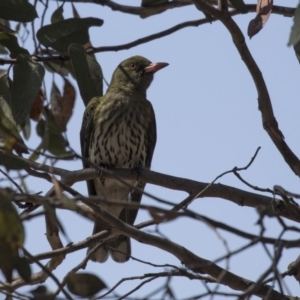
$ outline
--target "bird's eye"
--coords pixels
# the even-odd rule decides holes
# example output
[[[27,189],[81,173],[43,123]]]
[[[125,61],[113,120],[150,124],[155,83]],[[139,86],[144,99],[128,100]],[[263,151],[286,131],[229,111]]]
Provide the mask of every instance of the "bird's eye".
[[[130,69],[133,70],[135,70],[137,68],[137,64],[135,63],[131,63],[130,65]]]

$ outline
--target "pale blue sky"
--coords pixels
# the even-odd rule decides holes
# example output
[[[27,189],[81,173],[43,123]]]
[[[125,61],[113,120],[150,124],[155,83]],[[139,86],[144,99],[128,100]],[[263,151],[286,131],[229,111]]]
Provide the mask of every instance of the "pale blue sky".
[[[101,53],[97,54],[97,60],[101,64],[105,77],[109,82],[112,73],[120,61],[136,54],[144,56],[153,61],[169,62],[169,66],[156,74],[154,81],[148,91],[148,98],[152,103],[156,114],[158,138],[152,165],[153,170],[172,175],[210,183],[217,175],[236,166],[246,166],[258,146],[263,147],[251,168],[241,175],[252,184],[264,188],[272,188],[276,183],[291,191],[299,193],[299,180],[286,164],[262,126],[255,87],[247,70],[232,42],[230,35],[220,22],[196,27],[186,28],[169,36],[125,51]],[[292,48],[286,47],[293,19],[272,14],[266,26],[252,41],[246,37],[247,44],[261,70],[269,89],[275,115],[287,142],[296,155],[300,156],[299,80],[300,68]],[[81,17],[96,17],[104,19],[104,26],[90,29],[91,41],[94,47],[123,44],[165,29],[184,21],[202,18],[202,14],[192,6],[168,11],[162,14],[145,19],[113,11],[100,5],[75,4]],[[213,230],[202,223],[182,218],[160,225],[159,229],[171,240],[184,246],[205,259],[214,260],[227,253],[223,243]],[[199,213],[249,232],[258,233],[261,228],[255,224],[259,216],[254,209],[238,206],[222,199],[205,198],[195,200],[189,208]],[[89,263],[85,271],[96,273],[111,287],[122,277],[135,276],[158,271],[158,269],[132,261],[125,264],[117,264],[109,259],[105,264]],[[230,271],[254,281],[271,263],[260,245],[230,259]],[[50,250],[45,235],[45,226],[42,217],[26,223],[26,247],[34,254]],[[86,238],[92,231],[92,223],[73,213],[60,212],[59,216],[70,239],[75,242]],[[132,256],[158,264],[168,263],[180,266],[180,260],[158,249],[132,241]],[[84,106],[78,92],[74,113],[68,125],[68,137],[72,147],[79,151],[79,133]],[[178,299],[198,294],[205,290],[199,282],[176,278],[172,280],[172,286]],[[68,256],[54,273],[60,278],[83,259],[86,251],[82,250]],[[160,187],[148,185],[145,189],[154,195],[177,203],[184,198],[185,194],[164,189]],[[279,265],[282,272],[286,270],[289,263],[296,259],[300,251],[294,250],[285,250]],[[231,251],[248,242],[220,231],[226,240]],[[38,179],[26,180],[32,192],[47,191],[49,185]],[[281,229],[273,220],[266,218],[266,236],[278,237]],[[249,20],[255,17],[252,13],[234,18],[246,36]],[[228,175],[217,181],[239,188],[250,190],[232,175]],[[133,297],[143,296],[166,280],[157,279],[135,293]],[[292,278],[285,279],[293,295],[299,295],[299,284]],[[140,283],[131,281],[120,286],[116,291],[121,295]],[[81,161],[73,161],[59,165],[74,170],[81,168]],[[136,223],[150,219],[150,214],[140,210]],[[297,6],[298,0],[288,1],[276,1],[276,5]],[[82,193],[87,194],[85,182],[74,186]],[[48,20],[57,5],[54,1],[50,1]],[[49,98],[52,76],[47,75],[47,97]],[[71,17],[71,6],[66,3],[64,17]],[[31,138],[28,144],[33,148],[40,142],[35,138]],[[144,197],[142,203],[157,205],[154,200]],[[125,1],[118,1],[128,5],[139,5],[140,1]],[[57,287],[49,278],[45,283],[53,290]],[[295,233],[284,237],[296,239],[299,235]],[[56,82],[61,83],[57,75]]]

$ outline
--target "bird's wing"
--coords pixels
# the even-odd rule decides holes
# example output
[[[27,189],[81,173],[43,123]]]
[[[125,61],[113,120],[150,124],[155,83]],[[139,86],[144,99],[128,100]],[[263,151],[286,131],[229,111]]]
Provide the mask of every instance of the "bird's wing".
[[[85,161],[90,158],[89,157],[89,148],[92,135],[93,131],[94,123],[93,118],[95,109],[99,103],[99,98],[93,98],[88,104],[84,113],[81,129],[80,134],[81,152],[82,156],[85,160],[83,160],[83,166],[84,168],[88,168],[91,166]],[[89,195],[97,195],[96,192],[95,186],[93,180],[87,180],[87,186]]]
[[[156,124],[154,111],[152,106],[150,102],[148,100],[147,102],[148,108],[150,112],[149,114],[150,118],[148,124],[148,137],[147,135],[148,141],[148,151],[146,159],[146,168],[150,168],[153,155],[156,143],[157,136],[156,131]],[[138,209],[123,209],[121,213],[119,218],[125,222],[131,225],[133,225],[135,221],[138,211]],[[143,191],[146,184],[146,183],[142,182],[138,182],[138,186],[136,187],[140,190],[134,190],[131,194],[131,201],[134,203],[139,204],[143,195]]]
[[[148,138],[148,151],[146,159],[146,168],[150,168],[153,155],[156,143],[157,136],[156,129],[156,123],[154,111],[152,106],[150,102],[148,100],[149,109],[151,112],[151,118],[149,123]]]

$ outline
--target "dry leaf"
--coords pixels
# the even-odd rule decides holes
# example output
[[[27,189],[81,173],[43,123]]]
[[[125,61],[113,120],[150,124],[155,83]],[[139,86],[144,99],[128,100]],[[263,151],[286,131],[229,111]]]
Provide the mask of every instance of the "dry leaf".
[[[257,14],[255,18],[249,22],[248,29],[248,36],[251,38],[255,35],[263,28],[267,21],[272,11],[273,4],[273,0],[258,0],[257,4],[256,9]]]
[[[161,222],[165,220],[165,216],[164,215],[162,216],[157,213],[157,212],[152,209],[149,209],[149,214],[150,214],[152,218],[155,223],[156,224],[160,224]]]
[[[43,110],[43,106],[45,97],[43,89],[40,89],[39,93],[38,94],[35,99],[30,111],[30,115],[29,113],[31,119],[37,122],[41,119]]]
[[[106,288],[106,284],[98,277],[95,275],[88,273],[77,273],[73,274],[70,274],[67,279],[67,286],[71,293],[83,297],[91,297],[93,296],[103,289]]]
[[[56,123],[62,132],[66,131],[66,126],[72,114],[73,109],[76,95],[75,89],[67,79],[64,79],[65,82],[64,87],[63,96],[60,95],[59,91],[56,86],[53,86],[51,94],[51,111]]]
[[[71,3],[72,7],[73,17],[76,18],[80,18],[80,16],[78,12],[73,3],[74,2]]]
[[[170,221],[176,219],[178,217],[178,213],[175,211],[170,211],[163,214],[159,214],[156,209],[150,208],[148,211],[151,216],[156,224],[159,224],[164,221]]]
[[[3,138],[3,137],[0,130],[0,149],[2,149],[10,153],[14,150],[19,154],[22,153],[28,153],[28,150],[26,146],[23,142],[19,141],[14,137]]]

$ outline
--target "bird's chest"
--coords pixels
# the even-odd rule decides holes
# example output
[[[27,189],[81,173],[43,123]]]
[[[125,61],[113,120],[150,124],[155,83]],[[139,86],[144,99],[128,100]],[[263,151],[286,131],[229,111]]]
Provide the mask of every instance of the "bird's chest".
[[[145,167],[145,163],[147,147],[146,143],[147,141],[146,136],[145,121],[139,110],[129,108],[120,113],[120,111],[108,117],[104,115],[99,117],[99,118],[95,128],[94,139],[94,147],[91,148],[92,152],[90,156],[93,162],[97,164],[103,164],[108,166],[128,168],[133,168],[138,166]]]

